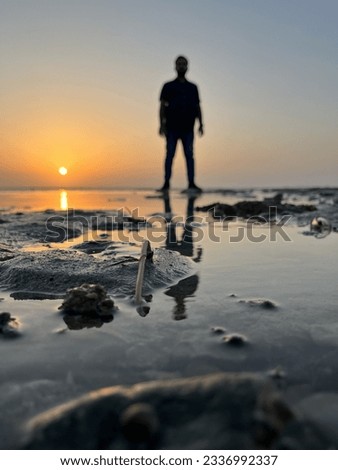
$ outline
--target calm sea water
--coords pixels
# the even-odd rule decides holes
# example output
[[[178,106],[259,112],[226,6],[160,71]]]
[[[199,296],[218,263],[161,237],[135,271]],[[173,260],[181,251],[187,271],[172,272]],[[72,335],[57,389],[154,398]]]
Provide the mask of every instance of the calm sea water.
[[[290,225],[286,229],[288,241],[278,234],[273,235],[270,227],[255,227],[254,237],[264,234],[264,241],[256,242],[250,239],[245,223],[239,222],[225,226],[220,223],[212,224],[212,232],[204,213],[196,213],[195,207],[217,201],[232,203],[241,197],[206,194],[192,201],[178,192],[171,193],[170,201],[159,198],[151,191],[60,191],[0,192],[2,213],[7,211],[64,210],[71,208],[94,210],[128,208],[131,212],[137,208],[140,216],[149,217],[155,214],[185,216],[192,211],[195,219],[188,243],[184,238],[184,225],[173,226],[174,238],[159,240],[154,246],[165,246],[193,258],[195,269],[190,278],[175,286],[154,291],[149,314],[141,318],[128,298],[116,298],[119,309],[113,321],[100,327],[75,331],[68,330],[57,309],[60,304],[59,300],[19,301],[10,298],[10,292],[2,292],[1,311],[8,311],[21,320],[23,336],[15,341],[0,340],[0,379],[1,445],[3,449],[13,445],[17,428],[28,417],[90,390],[116,384],[128,384],[156,379],[192,376],[218,371],[255,371],[266,373],[279,366],[287,374],[282,385],[287,398],[294,404],[316,392],[336,391],[338,368],[336,359],[338,348],[337,234],[332,234],[322,240],[304,236],[300,227]],[[214,335],[211,329],[216,326],[222,326],[228,334],[239,333],[248,340],[242,347],[232,347],[222,340],[224,335]],[[277,308],[267,309],[246,302],[254,299],[268,299],[276,304]]]

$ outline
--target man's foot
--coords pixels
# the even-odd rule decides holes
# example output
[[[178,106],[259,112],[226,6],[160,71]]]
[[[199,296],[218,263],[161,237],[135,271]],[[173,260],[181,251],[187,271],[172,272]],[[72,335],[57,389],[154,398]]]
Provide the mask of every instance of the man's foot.
[[[156,192],[160,192],[164,193],[169,191],[170,188],[169,183],[164,183],[164,185],[160,188],[156,190]]]
[[[194,183],[191,184],[190,183],[188,189],[191,190],[198,192],[203,192],[201,188],[199,187]]]
[[[182,193],[200,193],[204,191],[194,183],[190,183],[187,189],[182,191]]]

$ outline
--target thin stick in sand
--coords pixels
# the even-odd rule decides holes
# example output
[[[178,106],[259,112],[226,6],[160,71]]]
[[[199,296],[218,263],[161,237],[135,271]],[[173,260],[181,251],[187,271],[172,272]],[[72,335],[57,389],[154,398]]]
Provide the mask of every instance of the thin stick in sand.
[[[149,311],[149,307],[143,306],[142,291],[143,287],[144,273],[146,260],[151,258],[153,253],[151,249],[150,241],[144,240],[141,250],[141,254],[139,260],[138,271],[137,275],[134,300],[137,307],[137,310],[140,315],[145,316]]]

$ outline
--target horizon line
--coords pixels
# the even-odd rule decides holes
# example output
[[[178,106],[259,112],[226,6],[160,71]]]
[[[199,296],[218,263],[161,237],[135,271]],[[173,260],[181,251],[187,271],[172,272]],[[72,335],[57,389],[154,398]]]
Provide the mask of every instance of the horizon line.
[[[147,187],[117,186],[113,187],[109,186],[62,186],[64,187],[56,186],[9,186],[0,188],[0,192],[5,191],[77,191],[75,190],[84,191],[84,190],[95,191],[156,191],[156,188],[147,186]],[[206,187],[202,192],[212,192],[235,191],[243,191],[266,190],[278,191],[301,190],[321,190],[325,189],[334,190],[338,190],[338,186],[325,185],[321,186],[305,185],[275,186],[265,186],[231,186],[221,187],[217,186],[213,187]],[[177,191],[183,189],[179,187],[173,187],[172,190]]]

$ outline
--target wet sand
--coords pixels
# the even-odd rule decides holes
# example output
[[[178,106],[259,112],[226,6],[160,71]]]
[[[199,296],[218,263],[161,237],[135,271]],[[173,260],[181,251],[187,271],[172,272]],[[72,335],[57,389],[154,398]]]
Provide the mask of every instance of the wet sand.
[[[338,448],[338,438],[334,425],[337,418],[337,315],[337,250],[338,190],[327,188],[296,190],[279,188],[275,190],[211,191],[190,199],[176,191],[171,192],[169,201],[150,191],[88,192],[80,195],[74,211],[66,224],[67,230],[56,231],[65,241],[46,240],[46,218],[55,217],[54,227],[64,227],[66,213],[60,192],[34,194],[2,193],[0,262],[1,312],[9,312],[19,323],[20,336],[15,339],[0,337],[3,360],[0,367],[1,445],[3,449],[24,446],[26,434],[22,430],[26,423],[41,413],[99,388],[162,381],[162,394],[173,380],[223,373],[250,373],[271,384],[297,423],[285,438],[272,439],[277,429],[271,430],[271,438],[259,443],[255,439],[248,440],[244,430],[234,445],[307,448]],[[67,289],[82,282],[99,282],[104,285],[118,307],[112,321],[99,325],[77,324],[72,330],[58,308]],[[266,198],[268,207],[279,192],[286,207],[278,206],[277,218],[268,220],[268,213],[256,214],[261,218],[248,224],[245,218],[229,218],[225,210],[213,218],[214,213],[203,209],[216,203],[232,206],[242,201],[261,202]],[[142,238],[149,238],[158,260],[157,271],[150,267],[144,292],[150,312],[145,316],[139,315],[132,299]],[[208,447],[208,442],[195,435],[184,448]],[[176,445],[168,434],[153,446]],[[315,218],[330,222],[330,227],[311,224]],[[315,206],[310,210],[292,210],[291,205]],[[304,439],[305,422],[311,429],[311,438]],[[67,204],[72,205],[73,194],[69,190]],[[192,422],[191,411],[187,409],[186,422]],[[161,429],[170,424],[161,420]],[[180,449],[179,432],[176,443]],[[90,221],[87,227],[82,218]],[[280,220],[289,213],[290,218]],[[124,278],[120,272],[123,264]]]

